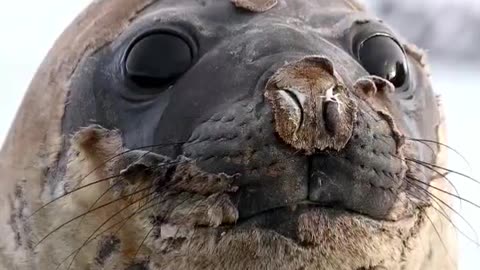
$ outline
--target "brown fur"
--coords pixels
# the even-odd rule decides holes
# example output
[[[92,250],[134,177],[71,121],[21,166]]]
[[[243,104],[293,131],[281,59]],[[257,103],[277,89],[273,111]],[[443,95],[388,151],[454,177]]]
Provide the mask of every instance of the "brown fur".
[[[439,247],[438,237],[425,216],[438,217],[429,209],[419,212],[417,217],[399,222],[376,222],[360,216],[329,216],[313,211],[303,214],[299,219],[298,235],[301,245],[276,233],[254,229],[233,231],[223,226],[235,222],[237,215],[233,206],[225,208],[228,203],[218,190],[232,190],[229,184],[217,184],[230,178],[221,175],[217,177],[203,173],[187,162],[178,167],[170,180],[172,184],[167,187],[158,206],[133,218],[129,224],[116,234],[120,242],[118,252],[112,255],[116,260],[101,269],[118,269],[148,255],[151,269],[339,269],[360,269],[366,266],[382,266],[388,269],[400,269],[402,262],[413,265],[410,269],[450,269],[450,265],[442,265],[443,268],[420,268],[425,261],[416,259],[432,251],[423,247],[436,247],[430,265],[439,259],[434,256],[446,256]],[[90,127],[82,130],[73,137],[71,152],[76,154],[71,155],[67,179],[78,179],[83,173],[91,171],[92,166],[98,167],[106,161],[103,157],[113,156],[118,150],[120,135],[115,131],[107,131],[98,127]],[[40,257],[45,259],[41,265],[48,265],[53,258],[64,258],[84,240],[109,217],[135,200],[137,196],[101,209],[85,219],[81,227],[75,222],[52,235],[40,249]],[[105,183],[100,189],[97,185],[62,200],[62,207],[52,207],[51,211],[63,218],[49,225],[42,231],[44,235],[67,219],[88,210],[92,201],[99,197],[111,184]],[[84,269],[88,265],[92,266],[100,248],[100,237],[88,245],[78,256],[73,269]],[[141,240],[153,228],[148,213],[164,213],[160,226],[155,231],[158,237],[147,241],[135,256]],[[162,177],[162,167],[146,160],[150,157],[132,153],[137,159],[136,164],[151,164],[152,169],[159,168],[155,175]],[[144,201],[142,200],[108,223],[104,228],[127,217]],[[104,167],[112,174],[121,173],[118,164],[125,164],[123,155],[118,160]],[[117,199],[122,195],[113,193],[104,197],[97,205]],[[48,252],[61,242],[66,249],[64,254]],[[84,185],[104,176],[101,170],[85,180]],[[436,222],[436,229],[445,230],[444,236],[449,230],[439,218]],[[91,153],[98,153],[97,157],[84,158]],[[128,194],[133,189],[126,187]],[[98,161],[90,164],[92,160]]]
[[[1,188],[0,195],[0,206],[8,205],[9,194],[15,189],[15,182],[25,179],[27,188],[26,200],[30,202],[33,209],[43,204],[40,200],[40,195],[42,191],[43,180],[50,167],[55,167],[63,138],[61,136],[61,125],[70,79],[76,67],[82,58],[115,38],[128,24],[130,19],[149,4],[152,0],[122,0],[118,1],[96,1],[76,19],[74,23],[64,32],[50,52],[32,81],[9,134],[0,153]],[[9,269],[13,269],[13,264],[24,269],[29,269],[28,265],[20,262],[30,262],[31,253],[17,250],[14,245],[15,241],[11,237],[10,228],[2,223],[0,227],[0,232],[5,238],[0,244],[2,263]],[[0,220],[7,220],[10,215],[10,209],[6,207],[0,207]]]
[[[123,175],[100,184],[96,184],[79,192],[72,193],[53,206],[44,210],[61,217],[55,221],[49,220],[40,221],[46,226],[41,230],[37,229],[37,233],[43,236],[70,219],[97,207],[105,205],[91,214],[64,227],[46,240],[39,249],[39,257],[46,259],[41,264],[47,266],[54,261],[58,263],[78,248],[102,225],[102,230],[95,232],[100,236],[103,230],[112,226],[111,233],[122,227],[115,235],[119,242],[117,250],[109,255],[118,258],[114,262],[104,265],[104,269],[117,269],[131,263],[135,259],[142,240],[156,221],[151,219],[152,215],[156,215],[156,219],[161,218],[162,224],[190,228],[197,226],[217,227],[223,224],[233,224],[238,218],[237,210],[223,193],[235,190],[231,185],[233,179],[226,175],[212,175],[202,172],[190,161],[177,162],[173,176],[169,177],[164,173],[170,168],[162,164],[174,164],[174,162],[162,162],[160,157],[158,163],[145,161],[156,156],[147,152],[130,152],[122,147],[120,134],[116,131],[108,131],[96,126],[81,129],[73,137],[68,162],[65,186],[68,193],[81,185],[88,185],[108,176]],[[93,259],[103,248],[102,237],[97,237],[82,249],[73,265],[74,269],[83,269],[88,265],[93,268]],[[152,178],[159,182],[155,187],[148,188],[149,183],[128,179],[132,174],[128,171],[136,164],[148,164],[151,164]],[[155,202],[155,208],[130,218],[138,208]],[[55,248],[59,243],[63,243],[65,254],[59,253]],[[148,241],[143,249],[147,256],[152,249]],[[104,193],[113,186],[117,186],[119,192]],[[165,186],[164,190],[153,194],[151,191],[159,187]],[[130,222],[126,225],[116,224],[126,219]],[[171,249],[167,238],[166,243],[164,249]],[[127,159],[136,160],[128,167]],[[70,182],[71,179],[82,179],[82,182]],[[120,212],[115,218],[109,218],[114,214]],[[95,173],[88,174],[96,168]],[[117,154],[118,158],[110,159]],[[69,239],[79,239],[73,242]]]

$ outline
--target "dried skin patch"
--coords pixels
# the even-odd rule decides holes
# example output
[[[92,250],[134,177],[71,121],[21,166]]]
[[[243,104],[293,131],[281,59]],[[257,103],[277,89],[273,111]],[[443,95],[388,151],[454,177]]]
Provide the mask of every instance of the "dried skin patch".
[[[173,159],[147,151],[125,149],[119,132],[105,129],[100,126],[95,125],[80,129],[72,138],[65,184],[66,191],[71,191],[86,184],[91,186],[74,192],[65,198],[69,201],[56,216],[61,217],[42,235],[46,235],[73,216],[81,215],[92,209],[97,209],[79,222],[62,228],[50,236],[55,239],[64,238],[75,244],[73,248],[65,247],[65,253],[70,253],[84,243],[77,261],[73,264],[74,268],[82,268],[84,262],[79,258],[90,258],[100,267],[105,264],[106,269],[123,269],[123,265],[131,264],[140,256],[147,256],[154,251],[153,241],[161,242],[166,251],[178,247],[177,235],[162,235],[161,228],[180,226],[188,232],[193,232],[199,227],[215,228],[224,225],[236,224],[239,216],[237,208],[232,202],[228,194],[237,190],[233,183],[236,177],[223,174],[214,174],[203,171],[195,165],[195,162],[184,157]],[[89,234],[94,231],[99,234],[97,239],[92,239]],[[113,238],[108,237],[108,233],[115,233]],[[106,180],[97,183],[101,178]]]
[[[330,148],[339,151],[345,147],[352,135],[357,109],[356,104],[348,90],[337,78],[332,63],[327,58],[312,56],[287,65],[277,71],[267,83],[265,95],[273,108],[276,130],[283,140],[295,148],[309,153]]]
[[[427,76],[430,76],[431,70],[430,72],[430,68],[428,64],[428,57],[426,51],[411,43],[404,43],[404,47],[407,53],[412,57],[420,64]]]
[[[77,205],[84,207],[92,203],[111,185],[120,185],[122,179],[115,177],[111,177],[118,175],[121,168],[127,165],[122,159],[111,159],[111,157],[118,155],[123,151],[122,140],[119,131],[115,130],[107,130],[97,125],[93,125],[88,127],[82,128],[74,134],[70,141],[71,146],[68,152],[68,161],[63,186],[59,192],[66,191],[70,192],[82,186],[89,185],[103,179],[111,178],[110,181],[104,181],[94,185],[81,192],[74,192],[69,198],[75,201]],[[108,197],[102,198],[101,203],[110,198]]]
[[[254,12],[264,12],[269,10],[276,6],[278,4],[278,0],[231,0],[236,7],[245,9]]]
[[[121,241],[116,236],[112,235],[109,235],[104,237],[100,240],[99,245],[97,249],[98,251],[95,260],[96,265],[101,269],[107,264],[112,262],[112,256],[113,258],[116,253],[118,253]]]
[[[141,151],[133,151],[130,155],[137,156],[141,154],[141,159],[135,162],[122,172],[123,177],[130,183],[135,183],[135,186],[146,184],[138,181],[140,179],[152,183],[155,193],[161,203],[152,208],[152,214],[170,224],[180,224],[190,226],[204,226],[217,227],[223,224],[234,224],[238,218],[238,211],[226,194],[237,190],[232,186],[234,177],[223,174],[213,174],[207,173],[201,170],[190,160],[183,158],[172,160],[160,155]],[[131,170],[138,170],[138,168],[143,168],[139,171],[134,172]],[[130,178],[134,176],[135,182]],[[153,160],[159,160],[156,164]],[[157,203],[155,200],[149,203]],[[144,164],[151,164],[149,167]]]
[[[392,136],[396,143],[396,152],[403,159],[402,147],[405,145],[405,138],[403,134],[396,125],[392,112],[390,111],[392,107],[390,103],[391,98],[389,96],[394,94],[395,88],[392,83],[378,76],[367,76],[358,80],[354,85],[353,89],[357,95],[371,106],[374,111],[385,121],[387,122],[390,127],[392,132]]]
[[[94,166],[98,168],[104,167],[104,171],[120,175],[118,180],[124,180],[127,185],[122,195],[140,187],[151,187],[157,197],[165,200],[160,204],[156,205],[155,212],[163,212],[168,213],[168,217],[162,217],[175,223],[186,224],[212,226],[216,227],[223,223],[234,223],[238,218],[238,213],[226,194],[238,190],[232,185],[235,177],[224,174],[213,174],[202,171],[195,165],[194,161],[181,157],[174,160],[168,157],[146,151],[134,150],[128,150],[119,146],[121,141],[119,133],[106,130],[98,126],[91,126],[80,131],[75,135],[72,143],[75,151],[79,151],[80,163],[96,162]],[[119,158],[112,159],[115,155]]]

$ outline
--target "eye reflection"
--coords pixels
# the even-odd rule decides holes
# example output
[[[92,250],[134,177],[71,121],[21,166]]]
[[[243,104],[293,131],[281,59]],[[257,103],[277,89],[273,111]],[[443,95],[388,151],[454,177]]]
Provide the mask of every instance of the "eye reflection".
[[[375,35],[370,37],[360,44],[358,51],[358,57],[360,62],[363,66],[371,75],[375,75],[387,79],[398,89],[405,90],[409,77],[407,60],[404,51],[396,41],[389,36],[381,35]]]

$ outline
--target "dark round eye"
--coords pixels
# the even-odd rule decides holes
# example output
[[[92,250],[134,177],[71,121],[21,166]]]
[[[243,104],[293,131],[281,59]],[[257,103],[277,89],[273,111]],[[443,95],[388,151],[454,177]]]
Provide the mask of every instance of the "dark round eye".
[[[127,76],[141,87],[151,88],[164,86],[172,82],[189,69],[193,61],[193,53],[189,43],[177,35],[172,33],[151,33],[138,40],[130,47],[126,57],[125,68]]]
[[[391,37],[383,35],[375,35],[368,38],[359,45],[357,53],[357,56],[360,62],[367,71],[372,75],[378,76],[388,80],[398,89],[404,90],[408,85],[409,75],[407,59],[403,50],[397,42]]]

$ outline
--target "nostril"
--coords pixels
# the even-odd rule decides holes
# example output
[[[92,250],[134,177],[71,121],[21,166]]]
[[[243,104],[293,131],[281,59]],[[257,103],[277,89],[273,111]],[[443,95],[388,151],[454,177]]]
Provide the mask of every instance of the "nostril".
[[[279,89],[275,91],[267,92],[267,97],[273,101],[274,106],[274,110],[280,118],[277,119],[277,123],[282,123],[282,125],[288,125],[289,127],[285,129],[290,131],[293,134],[297,133],[302,126],[304,121],[304,109],[302,105],[306,99],[300,95],[301,94],[292,89]]]
[[[323,116],[325,124],[325,128],[327,132],[331,135],[334,135],[338,133],[342,119],[341,118],[339,104],[334,102],[326,102],[323,108]]]
[[[283,91],[290,96],[290,97],[295,103],[300,111],[300,117],[298,125],[298,129],[299,127],[300,129],[303,124],[304,118],[303,104],[302,100],[304,101],[305,98],[301,96],[302,95],[293,90],[288,89],[284,89],[279,91]]]

